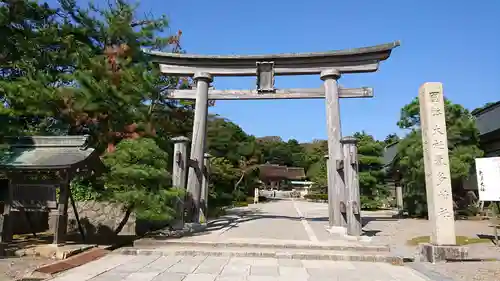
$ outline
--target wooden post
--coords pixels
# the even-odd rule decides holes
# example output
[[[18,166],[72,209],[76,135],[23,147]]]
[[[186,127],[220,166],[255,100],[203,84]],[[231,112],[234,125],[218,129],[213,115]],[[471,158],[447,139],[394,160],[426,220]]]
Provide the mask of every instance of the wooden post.
[[[200,218],[200,222],[205,223],[207,219],[208,205],[209,184],[210,168],[210,160],[211,156],[209,153],[205,153],[204,156],[204,165],[203,176],[201,194],[201,203]]]
[[[172,185],[175,187],[185,189],[186,187],[187,165],[187,159],[188,161],[187,152],[187,146],[190,141],[186,136],[182,136],[171,138],[174,143],[174,150],[172,180]]]
[[[353,236],[360,236],[362,233],[361,210],[360,205],[360,195],[358,171],[357,146],[357,139],[353,137],[344,137],[341,141],[343,146],[344,162],[344,176],[346,191],[346,195],[345,199],[346,205],[347,229],[347,234]]]
[[[187,191],[188,209],[190,220],[193,222],[199,222],[199,217],[201,188],[203,179],[203,163],[205,148],[206,127],[208,111],[208,95],[209,85],[212,80],[212,76],[208,73],[202,72],[197,72],[193,78],[196,83],[196,97],[194,118],[190,158],[191,166],[190,164],[187,182]]]
[[[58,246],[64,244],[66,240],[67,227],[68,215],[67,216],[68,209],[69,187],[69,183],[68,176],[66,171],[60,173],[60,190],[58,204],[58,208],[57,215],[55,223],[55,231],[53,243]]]
[[[0,219],[0,244],[12,242],[12,236],[13,238],[12,223],[11,213],[13,198],[13,192],[14,184],[10,179],[7,190],[6,198],[4,202],[3,213]],[[4,246],[0,245],[0,250],[4,251]]]
[[[327,162],[328,186],[328,200],[329,226],[344,227],[347,223],[340,211],[341,198],[344,198],[344,182],[337,166],[342,159],[342,150],[340,141],[341,137],[341,131],[340,118],[338,86],[337,80],[340,78],[340,72],[335,69],[322,71],[320,77],[324,82],[326,108],[328,143],[328,153],[329,159]]]
[[[174,143],[173,165],[172,176],[172,186],[178,188],[185,190],[186,186],[188,163],[187,146],[190,141],[187,137],[183,136],[171,138]],[[174,229],[182,229],[184,226],[184,222],[185,196],[180,198],[177,203],[177,219],[174,225]]]

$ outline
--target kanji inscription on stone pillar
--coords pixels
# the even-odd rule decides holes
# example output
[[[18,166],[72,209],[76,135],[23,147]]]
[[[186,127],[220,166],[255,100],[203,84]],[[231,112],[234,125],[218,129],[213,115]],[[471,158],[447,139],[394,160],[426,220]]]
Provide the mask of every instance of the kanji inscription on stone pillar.
[[[427,199],[429,218],[433,227],[433,232],[431,236],[431,243],[437,245],[455,245],[456,243],[454,214],[453,207],[448,150],[444,103],[443,87],[441,83],[435,82],[427,82],[422,85],[419,90],[420,115],[425,171],[425,180]]]

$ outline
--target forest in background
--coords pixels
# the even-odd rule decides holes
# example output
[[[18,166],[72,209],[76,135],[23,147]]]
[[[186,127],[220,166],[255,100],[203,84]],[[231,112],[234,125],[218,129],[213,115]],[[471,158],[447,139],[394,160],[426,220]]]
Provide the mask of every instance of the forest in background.
[[[0,49],[0,96],[2,100],[0,136],[39,135],[90,135],[93,145],[101,154],[108,171],[100,178],[79,178],[72,182],[73,194],[78,201],[93,200],[121,202],[129,215],[132,211],[139,217],[151,220],[167,220],[175,217],[174,202],[185,193],[181,189],[171,188],[172,138],[178,136],[191,137],[194,102],[168,100],[165,89],[191,88],[191,79],[162,76],[141,49],[180,53],[187,52],[182,47],[182,30],[163,37],[169,31],[168,18],[138,17],[136,6],[124,0],[117,0],[103,7],[79,6],[75,0],[60,0],[57,6],[29,0],[0,1],[0,32],[2,37]],[[295,140],[284,141],[279,137],[271,136],[258,138],[245,132],[236,124],[220,116],[210,115],[208,131],[208,151],[212,155],[209,205],[214,216],[221,208],[246,200],[258,183],[257,169],[260,164],[269,163],[304,168],[308,179],[315,182],[315,192],[318,198],[326,196],[326,163],[324,157],[327,151],[326,140],[315,140],[309,143],[299,143]],[[412,215],[426,216],[426,205],[418,99],[416,98],[402,108],[398,126],[408,132],[401,139],[393,133],[382,140],[376,140],[367,132],[361,131],[353,135],[358,139],[360,182],[363,209],[376,209],[388,204],[387,179],[393,171],[401,172],[407,212]],[[475,158],[482,155],[479,143],[479,134],[473,117],[465,107],[446,100],[446,116],[454,197],[458,203],[465,194],[461,182],[472,171]],[[398,154],[389,167],[384,167],[383,158],[385,147],[397,142]]]

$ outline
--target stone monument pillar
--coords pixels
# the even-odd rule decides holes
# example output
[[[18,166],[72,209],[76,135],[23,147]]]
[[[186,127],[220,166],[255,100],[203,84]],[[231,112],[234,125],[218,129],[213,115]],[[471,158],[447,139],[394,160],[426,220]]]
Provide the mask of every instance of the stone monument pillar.
[[[320,77],[324,82],[326,110],[327,124],[328,146],[327,174],[328,182],[328,202],[329,224],[330,230],[334,231],[334,228],[339,228],[338,230],[342,232],[341,228],[345,228],[347,223],[344,217],[341,213],[341,202],[344,197],[344,183],[341,175],[341,171],[339,165],[343,159],[342,154],[342,150],[340,141],[341,135],[338,83],[337,81],[341,76],[339,71],[335,69],[322,71]]]
[[[402,216],[404,208],[403,203],[403,194],[402,187],[400,183],[398,183],[395,185],[396,205],[398,211],[398,215]]]
[[[423,84],[419,90],[420,116],[422,135],[423,152],[425,169],[425,180],[428,210],[429,219],[432,225],[432,230],[430,244],[421,244],[421,252],[423,259],[432,262],[449,259],[458,259],[465,258],[467,253],[466,248],[453,246],[456,245],[455,226],[450,173],[445,115],[443,88],[442,84],[437,82],[429,82]]]
[[[206,126],[208,114],[208,95],[209,85],[212,80],[212,76],[208,73],[200,72],[195,74],[193,78],[196,83],[196,90],[195,111],[194,115],[192,139],[190,157],[190,164],[187,183],[187,190],[188,208],[189,216],[192,222],[199,222],[199,218],[201,189],[203,178],[203,165],[205,149]]]

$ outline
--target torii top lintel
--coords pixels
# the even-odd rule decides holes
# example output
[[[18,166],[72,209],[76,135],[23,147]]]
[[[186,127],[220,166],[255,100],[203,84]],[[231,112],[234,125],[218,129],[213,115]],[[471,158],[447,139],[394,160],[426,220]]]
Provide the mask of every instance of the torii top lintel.
[[[276,54],[262,55],[207,55],[185,54],[169,53],[153,51],[144,51],[150,58],[154,62],[160,65],[161,72],[169,75],[192,76],[197,72],[205,72],[209,73],[213,76],[256,76],[258,67],[265,65],[270,66],[275,75],[297,75],[320,74],[323,70],[335,68],[342,73],[354,73],[373,72],[378,69],[379,62],[388,59],[393,49],[401,44],[398,40],[394,42],[368,47],[357,48],[325,52],[301,53]]]

